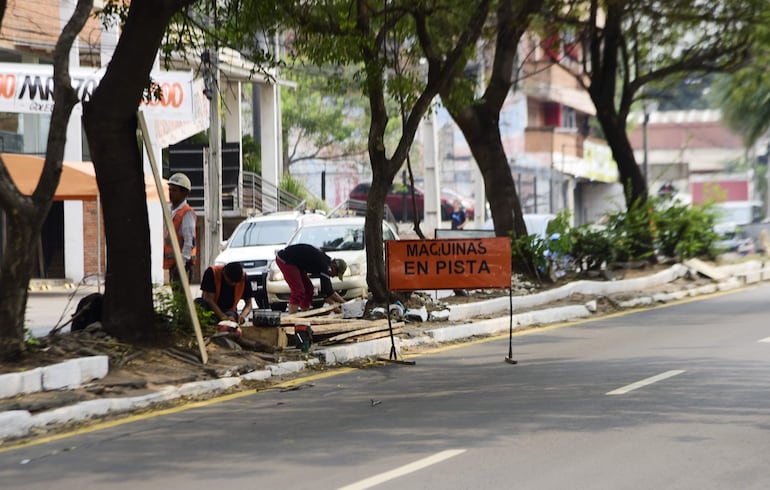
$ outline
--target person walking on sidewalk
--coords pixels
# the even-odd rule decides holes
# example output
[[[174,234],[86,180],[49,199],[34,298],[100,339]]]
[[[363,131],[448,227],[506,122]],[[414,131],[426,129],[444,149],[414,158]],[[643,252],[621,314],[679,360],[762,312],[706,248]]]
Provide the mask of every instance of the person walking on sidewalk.
[[[463,229],[466,223],[466,214],[459,200],[455,200],[453,204],[453,210],[450,216],[451,220],[451,229]]]
[[[196,299],[195,302],[215,314],[217,321],[228,320],[243,324],[248,316],[252,309],[252,303],[253,291],[240,262],[232,262],[225,265],[212,265],[205,270],[200,285],[201,297]],[[246,303],[239,314],[238,310],[238,304],[242,299]]]
[[[168,179],[168,186],[172,221],[176,232],[189,284],[192,274],[192,268],[197,260],[196,233],[196,223],[197,217],[193,208],[188,204],[186,199],[191,189],[191,181],[184,173],[175,173]],[[166,229],[164,236],[163,268],[169,271],[169,281],[173,288],[182,283],[176,264],[174,252],[170,237]]]
[[[293,244],[277,252],[276,257],[276,263],[283,274],[284,278],[290,289],[290,296],[287,310],[290,315],[300,310],[309,310],[312,306],[314,288],[309,276],[320,277],[321,293],[327,303],[332,304],[341,304],[346,302],[333,288],[330,277],[337,277],[341,280],[347,268],[346,262],[342,259],[337,258],[333,259],[317,247],[307,244]]]

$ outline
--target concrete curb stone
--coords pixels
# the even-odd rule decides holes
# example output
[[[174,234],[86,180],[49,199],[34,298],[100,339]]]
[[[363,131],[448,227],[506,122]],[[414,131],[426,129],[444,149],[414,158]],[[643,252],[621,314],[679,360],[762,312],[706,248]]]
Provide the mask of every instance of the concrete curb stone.
[[[388,337],[365,342],[317,350],[312,353],[316,357],[303,361],[292,361],[269,366],[264,370],[256,371],[239,376],[189,383],[178,387],[168,386],[150,394],[134,397],[91,400],[33,415],[23,410],[0,412],[0,440],[25,436],[38,428],[117,413],[122,413],[182,397],[193,396],[225,390],[238,385],[244,380],[255,381],[298,372],[320,363],[331,365],[343,363],[362,358],[389,354],[392,344]],[[95,356],[91,358],[80,358],[44,368],[39,368],[23,373],[13,373],[0,376],[0,396],[7,397],[48,389],[76,387],[107,374],[108,360],[106,356]],[[530,308],[566,298],[577,292],[586,295],[603,295],[646,289],[668,283],[689,273],[689,268],[678,264],[666,270],[647,277],[607,282],[578,281],[547,292],[514,298],[514,310]],[[758,261],[747,262],[718,268],[729,275],[729,279],[717,283],[666,294],[643,296],[621,303],[624,308],[663,303],[696,296],[735,289],[747,284],[770,279],[770,268]],[[508,331],[511,326],[511,317],[506,316],[431,329],[410,337],[395,339],[397,350],[429,343],[440,343],[478,336],[488,336]],[[591,301],[583,305],[573,305],[530,311],[513,315],[513,328],[562,322],[590,316],[596,309],[596,301]],[[458,321],[508,311],[511,298],[503,297],[473,304],[455,305],[450,309],[449,321]]]

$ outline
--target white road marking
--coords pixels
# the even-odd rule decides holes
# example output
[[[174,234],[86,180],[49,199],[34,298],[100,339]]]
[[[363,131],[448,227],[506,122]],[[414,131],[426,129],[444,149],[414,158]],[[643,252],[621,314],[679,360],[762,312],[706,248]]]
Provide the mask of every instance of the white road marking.
[[[686,371],[682,370],[670,370],[655,376],[650,377],[614,390],[606,393],[606,395],[616,395],[625,394],[634,390],[683,373]]]
[[[352,484],[340,488],[337,490],[364,490],[388,481],[422,469],[461,454],[467,450],[463,449],[455,449],[443,451],[433,455],[395,469],[373,476]]]
[[[758,341],[759,342],[770,343],[770,337],[766,337],[768,338],[764,338]]]

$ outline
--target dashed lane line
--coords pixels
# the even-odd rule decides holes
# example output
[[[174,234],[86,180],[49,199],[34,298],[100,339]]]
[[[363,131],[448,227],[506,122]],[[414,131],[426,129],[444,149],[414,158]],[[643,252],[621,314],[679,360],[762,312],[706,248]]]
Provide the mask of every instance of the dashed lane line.
[[[365,479],[340,488],[337,490],[363,490],[368,489],[385,482],[425,468],[432,465],[436,464],[463,453],[466,449],[454,449],[440,452],[433,455],[394,469]]]
[[[686,371],[684,370],[670,370],[665,372],[636,382],[611,391],[606,393],[606,395],[620,395],[625,394],[640,388],[657,382],[683,373]]]

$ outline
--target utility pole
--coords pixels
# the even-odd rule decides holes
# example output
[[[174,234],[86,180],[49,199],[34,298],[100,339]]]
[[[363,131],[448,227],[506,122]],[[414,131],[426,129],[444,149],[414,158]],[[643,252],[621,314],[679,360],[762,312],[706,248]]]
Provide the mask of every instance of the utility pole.
[[[220,76],[218,66],[218,58],[216,48],[202,53],[202,60],[204,68],[205,94],[210,102],[209,151],[207,156],[204,160],[204,210],[205,216],[204,231],[206,239],[205,247],[206,253],[206,263],[200,265],[204,268],[213,264],[219,250],[219,245],[222,240],[222,199],[221,195],[222,167],[221,142],[221,122],[219,112]]]

